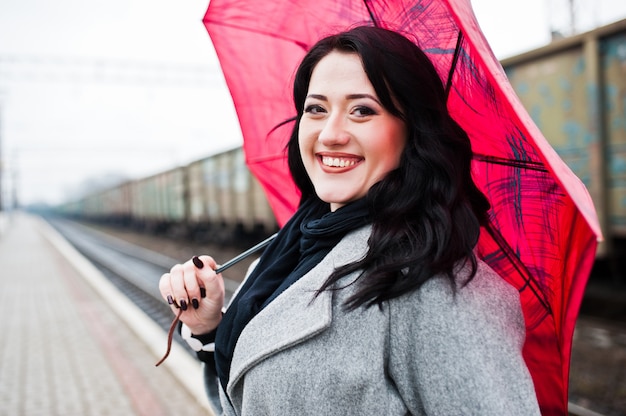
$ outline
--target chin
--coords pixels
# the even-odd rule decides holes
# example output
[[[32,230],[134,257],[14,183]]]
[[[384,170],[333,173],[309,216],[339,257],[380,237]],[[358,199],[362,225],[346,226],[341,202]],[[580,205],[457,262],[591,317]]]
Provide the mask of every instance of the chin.
[[[347,192],[350,188],[354,188],[354,185],[343,184],[339,184],[335,183],[330,186],[324,187],[319,187],[315,188],[315,192],[320,199],[325,202],[331,204],[343,206],[360,198],[360,196],[354,192]]]
[[[320,197],[321,200],[331,205],[331,211],[335,211],[335,210],[344,206],[356,200],[356,198],[345,199],[331,198],[322,198]]]

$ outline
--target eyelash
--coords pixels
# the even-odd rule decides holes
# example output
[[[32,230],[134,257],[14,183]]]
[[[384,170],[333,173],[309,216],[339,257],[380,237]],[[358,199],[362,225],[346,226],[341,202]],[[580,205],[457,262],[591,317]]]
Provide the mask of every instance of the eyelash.
[[[356,107],[353,112],[358,112],[362,113],[359,115],[364,116],[374,115],[378,113],[373,109],[369,107],[360,105]]]
[[[320,105],[315,104],[311,104],[311,105],[306,106],[304,110],[305,113],[312,113],[316,114],[324,110],[323,109]]]
[[[368,116],[378,114],[375,110],[367,106],[361,105],[356,106],[352,112],[353,114],[357,113],[357,116]],[[304,112],[307,113],[317,114],[325,111],[323,107],[317,104],[312,104],[304,107]]]

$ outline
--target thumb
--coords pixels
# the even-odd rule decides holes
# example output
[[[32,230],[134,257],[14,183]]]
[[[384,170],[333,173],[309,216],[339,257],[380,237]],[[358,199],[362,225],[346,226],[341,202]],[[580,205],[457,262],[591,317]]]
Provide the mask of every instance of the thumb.
[[[197,270],[196,275],[199,282],[202,297],[206,297],[212,300],[217,300],[222,299],[223,304],[224,292],[224,287],[223,278],[215,273],[215,271],[218,267],[217,262],[210,256],[204,255],[202,256],[193,256],[192,261]]]

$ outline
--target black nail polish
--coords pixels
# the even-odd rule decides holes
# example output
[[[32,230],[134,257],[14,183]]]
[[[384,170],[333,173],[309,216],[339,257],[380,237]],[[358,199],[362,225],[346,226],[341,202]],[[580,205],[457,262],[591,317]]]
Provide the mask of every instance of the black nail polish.
[[[206,296],[206,289],[204,287],[200,287],[200,290],[201,298],[205,298]]]
[[[184,300],[180,300],[180,308],[184,311],[186,311],[188,307],[187,304],[188,303]]]
[[[199,303],[197,299],[195,298],[192,299],[192,304],[194,309],[198,309],[199,307]]]
[[[197,268],[202,269],[204,266],[203,262],[196,256],[195,255],[192,259],[192,261]]]
[[[174,303],[174,301],[171,295],[168,295],[167,297],[167,301],[169,305],[173,305]]]

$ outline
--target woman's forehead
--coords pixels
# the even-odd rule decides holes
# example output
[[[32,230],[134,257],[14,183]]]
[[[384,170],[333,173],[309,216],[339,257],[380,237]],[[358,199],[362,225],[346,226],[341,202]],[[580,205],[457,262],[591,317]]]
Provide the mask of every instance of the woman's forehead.
[[[339,88],[343,89],[356,87],[365,88],[369,91],[373,91],[372,85],[364,69],[359,55],[355,53],[348,53],[333,51],[320,60],[314,68],[311,77],[309,84],[309,91],[316,88]]]

